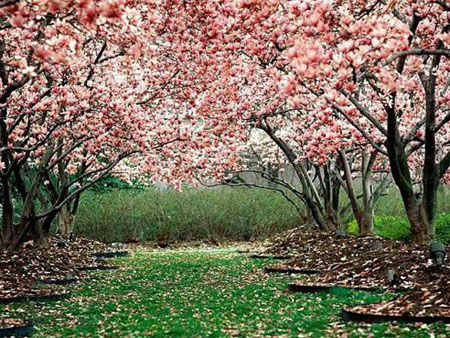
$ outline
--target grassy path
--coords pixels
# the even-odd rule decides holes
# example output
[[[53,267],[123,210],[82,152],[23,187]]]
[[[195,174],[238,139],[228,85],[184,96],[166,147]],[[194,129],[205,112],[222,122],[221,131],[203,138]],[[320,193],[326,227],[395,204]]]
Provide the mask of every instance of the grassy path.
[[[73,295],[69,300],[39,304],[18,304],[0,307],[2,315],[33,317],[37,328],[33,337],[230,337],[430,337],[432,331],[435,337],[449,337],[450,327],[439,324],[427,326],[375,324],[371,325],[344,323],[339,319],[340,309],[343,305],[379,301],[382,296],[367,293],[337,290],[331,293],[305,294],[290,294],[285,291],[290,277],[266,275],[260,272],[267,261],[254,261],[246,257],[235,254],[233,249],[217,251],[154,251],[136,252],[135,256],[116,260],[122,267],[120,271],[93,273],[93,279],[71,287]]]

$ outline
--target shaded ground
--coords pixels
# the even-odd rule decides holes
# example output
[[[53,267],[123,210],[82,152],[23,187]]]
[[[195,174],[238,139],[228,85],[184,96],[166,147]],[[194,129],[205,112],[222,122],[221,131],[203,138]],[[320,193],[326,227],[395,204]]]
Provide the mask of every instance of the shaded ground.
[[[262,274],[263,268],[270,260],[255,261],[245,256],[235,254],[234,249],[220,250],[136,250],[133,257],[117,259],[113,262],[122,265],[122,270],[116,271],[91,273],[92,279],[70,287],[72,298],[68,300],[38,304],[26,303],[0,306],[1,315],[19,318],[32,317],[36,325],[35,337],[236,337],[429,337],[431,332],[437,337],[447,337],[450,333],[450,326],[439,324],[430,325],[378,324],[367,325],[341,322],[340,317],[341,306],[373,302],[389,297],[369,293],[337,290],[331,293],[305,294],[291,294],[286,292],[291,277]]]

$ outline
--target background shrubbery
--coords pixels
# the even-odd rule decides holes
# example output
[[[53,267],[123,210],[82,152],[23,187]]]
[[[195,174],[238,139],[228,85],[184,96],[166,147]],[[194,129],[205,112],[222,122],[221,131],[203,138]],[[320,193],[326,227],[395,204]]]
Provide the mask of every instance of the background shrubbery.
[[[181,192],[171,190],[160,192],[153,190],[120,190],[100,192],[91,191],[84,194],[76,220],[75,234],[107,242],[138,240],[166,241],[175,240],[194,240],[207,238],[245,240],[256,237],[266,237],[299,225],[300,220],[295,208],[285,201],[279,193],[271,191],[245,188],[234,188],[208,189],[188,189]]]
[[[164,242],[169,241],[216,239],[247,240],[253,238],[266,238],[299,225],[301,221],[294,207],[285,200],[278,192],[258,189],[225,187],[213,189],[186,189],[180,192],[171,190],[162,191],[150,190],[135,186],[131,188],[113,179],[109,179],[83,195],[76,221],[75,234],[106,242],[145,240]],[[409,227],[397,189],[391,188],[387,195],[382,197],[377,206],[375,223],[376,233],[381,236],[403,240],[409,239]],[[439,214],[437,220],[437,239],[450,244],[450,192],[441,190],[439,196]],[[344,216],[343,221],[349,223],[349,230],[352,234],[357,232],[356,222]]]

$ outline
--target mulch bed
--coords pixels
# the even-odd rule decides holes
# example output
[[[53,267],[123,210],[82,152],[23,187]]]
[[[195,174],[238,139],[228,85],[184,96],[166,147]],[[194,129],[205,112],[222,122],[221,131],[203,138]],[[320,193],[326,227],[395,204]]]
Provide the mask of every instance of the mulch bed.
[[[0,320],[0,337],[28,337],[32,335],[33,329],[33,324],[29,321],[18,319],[4,318]]]
[[[450,324],[450,317],[438,315],[439,316],[415,316],[406,314],[402,315],[398,314],[379,314],[374,311],[374,313],[369,312],[372,306],[359,306],[357,307],[351,307],[342,309],[342,318],[347,321],[364,322],[368,323],[391,322],[395,321],[398,322],[405,322],[410,323],[419,322],[428,324],[438,322],[442,322]]]
[[[375,237],[360,237],[352,236],[342,239],[338,239],[335,233],[331,233],[312,231],[303,228],[295,231],[290,231],[283,236],[276,238],[268,248],[265,254],[286,255],[294,255],[294,258],[279,267],[303,270],[320,270],[320,274],[310,280],[317,283],[328,284],[336,284],[355,287],[360,286],[399,289],[411,289],[436,283],[441,275],[450,274],[450,266],[447,259],[445,266],[439,269],[432,267],[428,259],[428,246],[412,245],[403,242]],[[390,270],[394,273],[391,279],[389,275]],[[381,248],[377,249],[377,245],[381,243]]]
[[[0,250],[0,301],[16,297],[28,297],[36,294],[40,292],[46,292],[36,288],[36,282],[59,280],[82,279],[87,277],[86,273],[79,271],[76,267],[81,265],[86,266],[104,264],[97,258],[91,255],[96,252],[106,252],[113,251],[107,245],[97,242],[85,239],[79,238],[69,241],[63,240],[59,238],[50,238],[48,247],[42,248],[36,247],[33,242],[27,242],[20,248],[14,251]]]
[[[339,239],[334,232],[320,232],[316,230],[302,227],[303,228],[291,230],[274,239],[263,254],[270,255],[274,255],[295,256],[287,265],[304,268],[319,270],[323,270],[332,269],[336,266],[341,265],[347,262],[353,262],[359,258],[366,260],[369,255],[376,257],[385,252],[389,255],[394,251],[402,247],[404,248],[409,247],[402,242],[372,237],[367,237],[363,238],[352,236]],[[382,249],[376,249],[376,248],[381,243]],[[422,248],[419,249],[422,253]]]
[[[430,287],[412,291],[399,296],[390,301],[380,303],[360,305],[343,308],[342,312],[343,318],[347,320],[371,322],[390,321],[420,322],[429,323],[440,321],[450,324],[450,276],[446,275],[437,283],[431,285]]]
[[[267,255],[294,255],[294,259],[279,266],[286,269],[313,270],[320,270],[319,275],[309,276],[304,280],[297,283],[293,288],[311,290],[315,288],[323,290],[332,287],[373,290],[379,289],[394,291],[405,291],[408,292],[386,306],[396,309],[397,313],[403,313],[407,308],[413,316],[440,316],[447,315],[441,304],[450,304],[450,288],[449,284],[450,272],[449,258],[445,261],[444,266],[440,268],[434,267],[429,260],[428,245],[413,245],[403,242],[375,237],[362,237],[351,236],[344,238],[338,238],[335,233],[320,232],[303,227],[285,233],[274,239],[269,245],[265,253]],[[377,305],[363,307],[373,312]],[[431,309],[438,309],[438,313],[433,313]]]

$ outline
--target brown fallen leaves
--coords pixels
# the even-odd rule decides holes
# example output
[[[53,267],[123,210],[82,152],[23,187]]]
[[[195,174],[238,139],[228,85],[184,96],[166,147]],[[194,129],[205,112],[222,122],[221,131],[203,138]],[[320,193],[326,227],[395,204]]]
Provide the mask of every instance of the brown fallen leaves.
[[[48,248],[38,248],[31,242],[25,243],[22,247],[15,251],[0,250],[0,300],[18,297],[27,297],[39,295],[48,296],[53,290],[46,288],[38,288],[35,283],[42,280],[53,280],[73,278],[83,278],[87,275],[75,269],[75,265],[97,265],[99,260],[92,257],[92,253],[99,251],[108,251],[108,247],[101,243],[83,239],[75,239],[72,241],[63,241],[57,238],[50,238]]]
[[[0,330],[9,328],[23,326],[28,324],[28,322],[22,319],[4,318],[2,319],[0,319]]]
[[[368,311],[375,313],[389,313],[394,314],[407,313],[411,315],[436,315],[450,316],[450,266],[447,260],[442,268],[433,267],[428,258],[428,247],[424,245],[413,245],[403,242],[375,237],[351,237],[338,239],[335,233],[320,232],[303,227],[286,232],[274,239],[269,245],[266,252],[271,254],[296,256],[290,261],[277,267],[320,270],[320,274],[309,276],[304,280],[297,283],[307,285],[321,285],[356,288],[377,288],[391,290],[400,290],[408,292],[389,302],[367,306],[357,307],[358,311]]]

